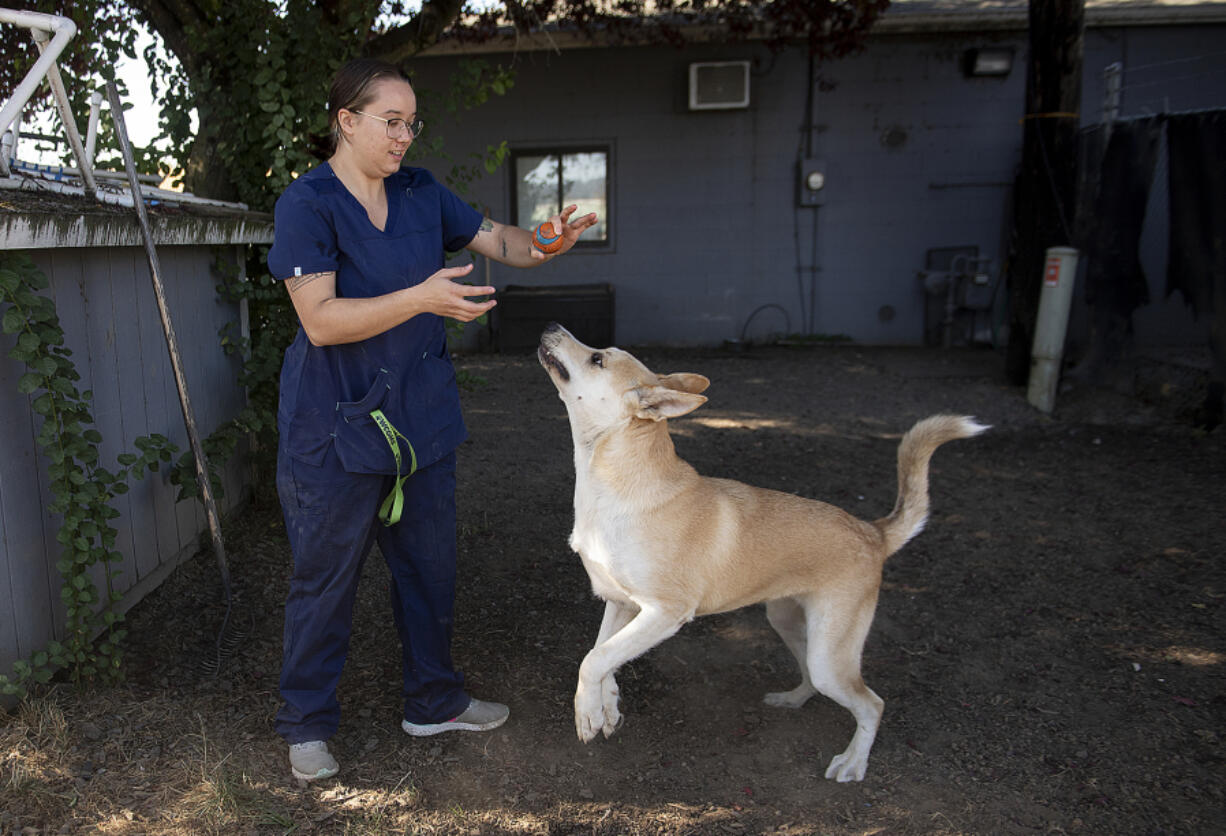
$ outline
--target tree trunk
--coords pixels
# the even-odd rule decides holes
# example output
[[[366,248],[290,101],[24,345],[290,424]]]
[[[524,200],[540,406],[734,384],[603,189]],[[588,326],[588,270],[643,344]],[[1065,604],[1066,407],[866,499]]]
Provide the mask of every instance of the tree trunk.
[[[1011,382],[1019,386],[1027,382],[1046,248],[1072,245],[1077,175],[1077,133],[1080,107],[1084,18],[1084,0],[1029,0],[1030,51],[1027,76],[1022,165],[1015,191],[1014,225],[1009,263],[1010,318],[1005,370]]]
[[[201,128],[197,133],[185,164],[184,183],[185,190],[197,196],[233,202],[239,201],[239,191],[233,180],[233,174],[221,159],[218,144],[218,136],[209,118],[210,108],[197,98],[197,112]]]

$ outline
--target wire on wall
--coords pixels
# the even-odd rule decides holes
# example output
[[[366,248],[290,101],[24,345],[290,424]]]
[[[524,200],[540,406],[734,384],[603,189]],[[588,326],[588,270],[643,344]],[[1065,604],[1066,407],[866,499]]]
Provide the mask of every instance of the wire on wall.
[[[1172,109],[1170,102],[1170,92],[1194,91],[1200,89],[1196,82],[1208,79],[1219,80],[1226,72],[1226,51],[1218,51],[1145,64],[1130,65],[1122,61],[1110,66],[1108,72],[1114,68],[1118,75],[1113,92],[1116,99],[1116,117],[1108,121],[1125,121],[1159,114],[1178,115],[1220,109],[1220,105],[1201,108],[1183,107]],[[1126,103],[1132,114],[1128,116],[1117,116]],[[1178,74],[1148,71],[1178,68]],[[1201,69],[1190,65],[1205,64]],[[1160,90],[1160,98],[1155,93]]]
[[[818,262],[819,207],[801,207],[798,199],[793,205],[793,225],[795,265],[801,314],[801,333],[812,334],[816,326],[816,315],[817,277],[820,270]],[[798,177],[801,163],[812,156],[814,121],[815,59],[811,54],[808,58],[808,68],[804,108],[796,159],[796,172]],[[812,222],[809,263],[804,263],[801,238],[801,209],[811,212]]]

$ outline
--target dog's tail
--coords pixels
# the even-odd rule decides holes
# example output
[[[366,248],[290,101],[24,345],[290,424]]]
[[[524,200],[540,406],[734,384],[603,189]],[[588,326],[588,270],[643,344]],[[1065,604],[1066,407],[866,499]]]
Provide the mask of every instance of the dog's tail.
[[[898,449],[898,468],[899,490],[895,506],[888,516],[878,520],[873,524],[884,534],[887,555],[894,553],[923,530],[928,518],[929,508],[928,477],[930,459],[937,448],[946,442],[977,435],[990,428],[966,416],[936,415],[920,421],[905,434]]]

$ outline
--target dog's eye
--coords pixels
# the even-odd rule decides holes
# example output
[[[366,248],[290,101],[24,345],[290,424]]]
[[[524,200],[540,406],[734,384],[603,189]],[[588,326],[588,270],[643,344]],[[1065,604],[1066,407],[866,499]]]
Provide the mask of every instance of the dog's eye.
[[[591,364],[598,366],[603,367],[603,357],[599,352],[591,354]]]

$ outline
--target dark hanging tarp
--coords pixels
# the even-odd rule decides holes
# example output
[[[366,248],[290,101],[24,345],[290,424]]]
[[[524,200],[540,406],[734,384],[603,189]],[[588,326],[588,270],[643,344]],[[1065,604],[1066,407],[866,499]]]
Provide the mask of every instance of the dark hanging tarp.
[[[1167,294],[1179,289],[1196,316],[1202,313],[1213,314],[1215,305],[1226,305],[1226,111],[1204,113],[1166,116],[1169,165],[1170,223]]]
[[[1101,160],[1093,208],[1084,222],[1082,247],[1090,256],[1086,272],[1086,301],[1097,310],[1127,318],[1135,309],[1149,303],[1148,285],[1140,260],[1139,245],[1157,158],[1163,123],[1161,116],[1116,123],[1111,129],[1109,141]],[[1090,141],[1099,141],[1096,132]]]

